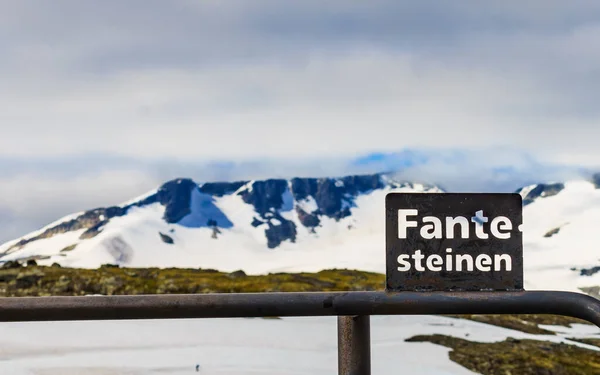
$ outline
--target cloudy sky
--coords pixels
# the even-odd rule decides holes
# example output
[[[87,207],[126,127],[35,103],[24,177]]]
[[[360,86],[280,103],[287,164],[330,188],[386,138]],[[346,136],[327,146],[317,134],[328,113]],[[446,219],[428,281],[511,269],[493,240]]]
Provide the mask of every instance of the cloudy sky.
[[[600,107],[597,103],[600,86],[600,2],[539,0],[504,2],[460,1],[323,1],[93,0],[0,0],[0,171],[0,241],[23,233],[73,211],[117,203],[139,194],[172,177],[188,176],[201,180],[275,176],[339,174],[356,171],[367,154],[422,150],[443,160],[458,149],[464,155],[460,165],[433,163],[426,175],[456,179],[472,178],[482,167],[517,168],[521,178],[562,178],[580,167],[594,168],[600,165]],[[367,164],[372,169],[391,165]]]

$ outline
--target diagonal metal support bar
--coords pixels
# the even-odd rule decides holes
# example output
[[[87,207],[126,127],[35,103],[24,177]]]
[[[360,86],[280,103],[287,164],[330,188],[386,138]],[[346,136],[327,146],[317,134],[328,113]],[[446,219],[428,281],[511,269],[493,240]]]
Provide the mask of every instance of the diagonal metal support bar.
[[[450,314],[552,314],[568,316],[586,320],[600,327],[600,300],[581,293],[550,291],[526,291],[522,292],[436,292],[432,293],[412,292],[389,293],[385,292],[341,292],[206,294],[55,297],[14,297],[0,298],[0,321],[124,320],[135,319],[218,318],[234,317],[379,315],[427,315]]]

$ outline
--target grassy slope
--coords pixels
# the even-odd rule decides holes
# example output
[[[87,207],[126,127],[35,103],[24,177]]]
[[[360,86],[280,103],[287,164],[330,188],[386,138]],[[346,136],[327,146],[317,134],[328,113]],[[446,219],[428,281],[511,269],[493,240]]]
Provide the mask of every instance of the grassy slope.
[[[327,270],[312,274],[308,273],[287,274],[283,273],[260,276],[246,276],[243,272],[225,273],[212,270],[190,269],[160,269],[156,268],[136,269],[105,267],[95,270],[36,266],[23,268],[0,269],[0,296],[35,296],[99,294],[112,295],[160,294],[207,293],[276,292],[375,290],[381,289],[384,282],[384,276],[372,273],[342,270]]]
[[[246,276],[243,272],[225,273],[212,270],[190,269],[134,269],[105,267],[95,270],[49,267],[29,266],[16,268],[0,269],[0,297],[17,296],[81,295],[92,294],[117,295],[152,294],[270,292],[327,291],[383,290],[385,276],[380,274],[347,270],[325,270],[317,273],[275,274],[260,276]],[[600,353],[570,345],[554,345],[544,341],[528,340],[509,340],[497,343],[478,343],[441,335],[414,337],[406,341],[419,342],[427,341],[452,348],[450,359],[472,370],[485,374],[517,374],[521,375],[536,374],[600,374]],[[461,315],[452,317],[472,320],[534,334],[553,334],[553,332],[540,328],[540,324],[568,326],[573,323],[589,324],[581,320],[559,316],[545,315]],[[586,343],[599,346],[597,339],[586,339]]]

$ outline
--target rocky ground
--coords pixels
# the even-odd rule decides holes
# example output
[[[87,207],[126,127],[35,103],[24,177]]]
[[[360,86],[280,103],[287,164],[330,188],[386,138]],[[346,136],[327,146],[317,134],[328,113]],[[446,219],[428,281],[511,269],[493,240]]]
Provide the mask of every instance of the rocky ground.
[[[325,270],[317,273],[273,274],[258,276],[249,276],[240,271],[228,273],[202,269],[161,269],[155,268],[139,269],[104,266],[99,269],[81,269],[63,268],[59,266],[45,267],[37,266],[32,261],[26,268],[18,264],[6,264],[0,271],[0,297],[27,296],[71,296],[95,294],[112,295],[196,293],[273,292],[375,290],[383,290],[385,276],[380,274],[348,270]],[[429,342],[451,348],[450,359],[475,372],[488,375],[529,374],[559,375],[568,374],[600,374],[600,351],[580,347],[575,345],[550,343],[546,341],[509,339],[501,342],[487,343],[473,342],[465,339],[441,335],[426,335],[409,338],[409,342]],[[467,319],[533,334],[546,335],[555,333],[543,326],[566,326],[589,323],[577,319],[548,315],[461,315],[454,318]],[[574,340],[600,348],[600,337]]]

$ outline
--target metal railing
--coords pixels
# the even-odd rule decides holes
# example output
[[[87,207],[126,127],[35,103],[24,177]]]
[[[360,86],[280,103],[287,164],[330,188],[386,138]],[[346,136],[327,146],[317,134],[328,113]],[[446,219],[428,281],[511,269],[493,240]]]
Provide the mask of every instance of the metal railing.
[[[431,315],[454,314],[554,314],[583,319],[600,327],[600,300],[584,294],[568,292],[547,291],[499,292],[397,292],[357,292],[260,293],[189,294],[161,295],[99,296],[64,297],[12,297],[0,298],[0,322],[32,321],[107,320],[202,318],[283,317],[338,316],[338,372],[342,375],[370,375],[370,315]]]

